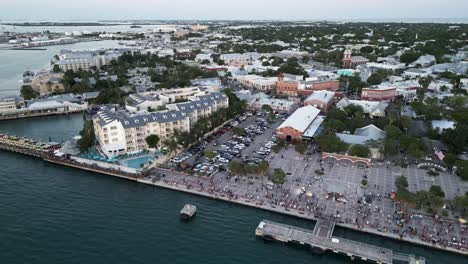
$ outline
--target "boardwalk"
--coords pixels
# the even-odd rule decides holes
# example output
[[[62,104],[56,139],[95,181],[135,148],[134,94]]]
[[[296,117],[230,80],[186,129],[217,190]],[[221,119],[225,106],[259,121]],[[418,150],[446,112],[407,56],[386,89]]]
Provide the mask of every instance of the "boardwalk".
[[[326,220],[322,220],[319,227],[316,227],[313,231],[263,220],[261,221],[256,230],[256,235],[268,240],[274,240],[289,243],[304,245],[321,252],[331,251],[331,252],[347,256],[353,259],[359,259],[372,262],[387,264],[391,264],[395,260],[410,263],[414,263],[425,264],[425,259],[417,259],[412,256],[401,254],[394,254],[392,250],[342,238],[328,236],[334,231],[329,228],[333,226],[333,221]]]

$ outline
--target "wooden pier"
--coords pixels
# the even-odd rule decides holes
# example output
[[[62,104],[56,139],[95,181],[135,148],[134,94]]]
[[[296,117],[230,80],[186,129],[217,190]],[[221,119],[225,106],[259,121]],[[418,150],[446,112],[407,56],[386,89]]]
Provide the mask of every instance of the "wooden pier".
[[[80,162],[75,160],[76,158],[59,157],[54,155],[54,151],[60,148],[62,144],[54,143],[50,143],[42,142],[31,139],[23,138],[2,134],[0,134],[0,150],[3,150],[33,157],[39,158],[47,162],[53,163],[65,166],[93,172],[112,176],[129,180],[136,181],[141,174],[142,173],[131,173],[127,171],[109,168],[103,168],[94,163],[90,164]]]
[[[352,259],[359,259],[370,262],[386,264],[391,264],[397,261],[412,264],[425,264],[425,259],[421,258],[417,259],[413,256],[393,252],[392,250],[342,238],[332,236],[334,225],[334,220],[326,219],[320,219],[313,230],[309,230],[297,227],[277,223],[266,220],[261,221],[256,230],[256,235],[266,240],[272,240],[305,246],[316,252],[327,252],[327,251],[346,256]]]

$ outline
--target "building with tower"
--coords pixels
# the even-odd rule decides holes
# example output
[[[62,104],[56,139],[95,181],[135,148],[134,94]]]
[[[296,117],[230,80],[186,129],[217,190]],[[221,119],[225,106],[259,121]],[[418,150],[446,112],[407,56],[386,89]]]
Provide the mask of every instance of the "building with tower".
[[[354,69],[355,69],[357,66],[366,64],[370,61],[366,58],[361,56],[352,56],[352,52],[350,49],[346,49],[344,53],[343,64],[343,68]]]

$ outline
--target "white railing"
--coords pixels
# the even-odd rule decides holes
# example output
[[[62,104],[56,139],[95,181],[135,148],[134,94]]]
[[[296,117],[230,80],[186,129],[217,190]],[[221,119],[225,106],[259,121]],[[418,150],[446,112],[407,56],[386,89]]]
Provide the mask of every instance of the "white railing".
[[[87,159],[76,157],[72,156],[74,157],[71,157],[72,160],[79,163],[84,164],[100,167],[100,168],[114,170],[132,174],[136,174],[139,172],[135,169],[115,164],[99,161]]]

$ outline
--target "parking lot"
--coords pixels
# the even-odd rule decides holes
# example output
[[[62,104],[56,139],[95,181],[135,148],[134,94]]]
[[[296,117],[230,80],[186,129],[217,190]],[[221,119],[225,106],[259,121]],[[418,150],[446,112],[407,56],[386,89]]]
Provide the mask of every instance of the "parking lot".
[[[168,168],[182,170],[200,176],[206,176],[211,177],[216,174],[221,177],[227,173],[226,171],[228,164],[231,160],[237,160],[246,163],[257,164],[269,156],[273,143],[275,129],[279,126],[286,116],[285,114],[277,115],[276,121],[270,122],[268,114],[262,111],[258,112],[247,112],[243,115],[233,120],[227,124],[198,144],[179,154],[173,158],[166,164]],[[212,159],[208,159],[204,153],[211,150],[216,156]]]
[[[374,161],[372,166],[356,166],[349,162],[340,162],[328,159],[323,160],[312,143],[305,154],[298,153],[292,145],[276,153],[270,151],[276,139],[274,134],[275,130],[287,116],[278,116],[274,122],[269,122],[267,113],[246,113],[227,124],[195,146],[177,156],[170,163],[171,171],[156,169],[147,177],[154,181],[161,180],[175,185],[181,184],[189,188],[198,187],[201,191],[237,199],[254,202],[259,205],[268,204],[274,208],[283,208],[287,211],[296,210],[301,214],[318,216],[323,215],[335,216],[340,222],[351,224],[359,228],[369,227],[379,231],[453,247],[466,247],[468,232],[466,227],[458,225],[455,221],[435,219],[434,216],[421,211],[407,210],[390,198],[390,194],[396,190],[395,183],[396,178],[403,175],[407,178],[409,191],[429,190],[432,185],[441,186],[447,200],[468,192],[468,184],[460,180],[457,176],[444,172],[436,177],[428,176],[426,170],[418,168],[413,164],[405,168],[381,162]],[[284,185],[274,185],[267,176],[262,177],[253,175],[231,175],[228,171],[228,165],[233,159],[245,164],[257,164],[263,160],[268,161],[270,174],[276,168],[282,169],[286,175]],[[213,151],[215,157],[210,160],[205,155],[205,151]],[[367,186],[360,186],[363,179],[367,179]],[[181,174],[182,169],[187,174]]]

